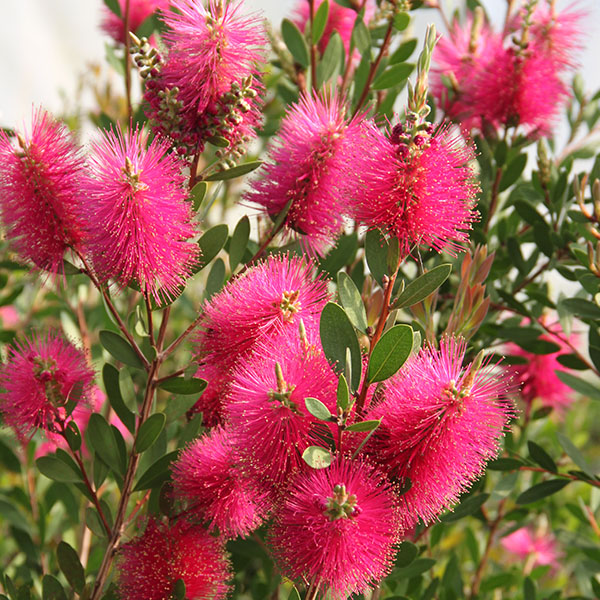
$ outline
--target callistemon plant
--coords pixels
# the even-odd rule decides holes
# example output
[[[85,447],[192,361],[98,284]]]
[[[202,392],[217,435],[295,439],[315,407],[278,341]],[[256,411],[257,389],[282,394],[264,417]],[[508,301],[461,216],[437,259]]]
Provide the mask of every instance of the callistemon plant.
[[[36,106],[24,125],[3,122],[0,134],[0,467],[0,600],[467,600],[600,598],[598,436],[600,385],[600,159],[595,157],[600,118],[600,96],[576,75],[594,3],[543,0],[512,0],[502,3],[503,23],[477,1],[456,1],[451,16],[437,0],[295,0],[281,26],[267,23],[257,0],[105,0],[96,31],[107,38],[106,54],[123,88],[90,78],[99,106],[55,116]],[[443,30],[418,24],[439,15]]]

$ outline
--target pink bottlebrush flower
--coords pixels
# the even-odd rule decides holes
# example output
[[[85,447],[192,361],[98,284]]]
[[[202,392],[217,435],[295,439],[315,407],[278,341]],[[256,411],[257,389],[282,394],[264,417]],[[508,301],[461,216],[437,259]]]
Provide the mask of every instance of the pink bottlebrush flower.
[[[232,443],[232,432],[219,427],[212,430],[186,447],[172,467],[174,490],[175,497],[185,501],[191,513],[207,523],[210,529],[217,528],[220,534],[228,538],[247,535],[260,525],[267,508],[266,497],[264,493],[258,491],[249,479],[243,476],[237,466],[238,459]]]
[[[241,15],[242,1],[224,2],[220,0],[210,0],[206,9],[200,0],[172,0],[171,5],[174,10],[163,14],[166,30],[163,37],[169,52],[158,73],[152,75],[147,84],[145,98],[149,104],[149,115],[158,131],[171,136],[182,149],[188,149],[192,155],[203,150],[205,141],[212,136],[223,136],[230,142],[230,150],[237,151],[241,143],[255,136],[254,129],[261,124],[260,97],[264,89],[257,79],[261,74],[258,65],[265,60],[266,35],[262,21],[256,14],[247,16]],[[178,104],[176,122],[173,121],[173,106],[169,107],[162,92],[175,95]]]
[[[212,428],[222,423],[223,403],[228,390],[228,386],[230,379],[228,366],[223,368],[216,364],[209,362],[200,365],[194,376],[207,381],[207,386],[202,393],[191,411],[193,413],[202,412],[202,423],[204,427]]]
[[[62,272],[64,254],[67,249],[80,246],[82,238],[82,223],[78,213],[78,207],[82,200],[81,186],[83,175],[83,162],[76,144],[67,127],[57,121],[48,113],[40,109],[33,112],[31,130],[17,135],[18,147],[14,146],[5,132],[0,132],[0,210],[7,237],[20,257],[55,275]]]
[[[327,248],[343,231],[348,198],[355,190],[362,167],[360,157],[369,153],[370,148],[366,146],[361,116],[348,120],[343,102],[338,97],[318,97],[303,95],[297,104],[292,105],[282,123],[279,137],[270,149],[270,161],[262,167],[262,176],[253,180],[251,191],[245,196],[246,200],[263,207],[270,216],[278,215],[292,201],[284,222],[286,234],[300,233],[303,244],[311,254],[323,255]]]
[[[319,52],[323,54],[333,33],[337,32],[340,36],[342,40],[346,54],[348,54],[354,25],[357,17],[357,12],[352,8],[343,7],[335,2],[330,2],[328,20],[321,38],[318,45]],[[296,5],[295,10],[294,21],[301,31],[304,31],[310,19],[310,10],[308,0],[299,0]],[[371,19],[375,12],[375,2],[372,0],[367,0],[365,4],[365,13],[363,19],[367,24]],[[314,3],[314,8],[315,14],[324,0],[316,0]]]
[[[309,469],[297,476],[287,490],[283,501],[276,514],[270,538],[274,554],[284,574],[293,579],[301,578],[319,587],[324,593],[326,589],[335,600],[346,599],[350,594],[363,592],[390,572],[399,529],[396,501],[388,483],[382,474],[363,462],[345,460],[337,458],[327,469]]]
[[[507,354],[526,358],[526,363],[513,365],[506,368],[506,372],[518,382],[520,390],[520,396],[527,404],[531,404],[534,400],[539,399],[544,407],[553,407],[560,415],[574,400],[574,391],[557,377],[556,370],[562,371],[566,369],[556,360],[562,355],[572,353],[572,348],[566,343],[574,344],[578,341],[576,335],[567,336],[563,333],[559,321],[551,327],[553,332],[540,335],[538,339],[558,345],[560,349],[550,354],[535,354],[527,351],[512,343],[507,345],[505,349]]]
[[[147,135],[138,130],[124,134],[119,130],[106,133],[102,140],[93,145],[89,165],[91,174],[86,187],[88,199],[85,209],[86,220],[88,224],[88,250],[91,255],[94,267],[103,281],[114,279],[121,289],[133,281],[137,283],[145,295],[154,297],[157,301],[174,296],[190,274],[199,252],[197,244],[187,241],[197,233],[195,226],[190,223],[191,211],[180,163],[173,154],[168,154],[168,144],[155,138],[146,149]]]
[[[67,404],[71,402],[88,404],[95,373],[87,366],[85,355],[57,333],[48,333],[44,335],[33,335],[31,339],[26,338],[9,348],[8,362],[0,368],[0,409],[7,424],[15,429],[16,433],[22,438],[33,429],[41,428],[51,432],[62,432],[68,420]]]
[[[20,317],[18,312],[16,308],[12,305],[7,305],[0,307],[0,322],[4,328],[13,328],[17,326],[20,321]]]
[[[337,429],[311,415],[305,407],[306,397],[314,397],[324,403],[332,414],[336,414],[336,400],[337,378],[325,358],[316,333],[310,334],[303,341],[296,331],[267,340],[248,357],[240,360],[234,370],[225,409],[231,432],[245,471],[259,480],[269,488],[280,486],[295,471],[303,465],[302,453],[310,445],[324,445],[323,438],[330,438]]]
[[[190,600],[223,600],[227,595],[229,588],[226,582],[231,577],[230,566],[225,554],[222,541],[212,536],[201,527],[192,527],[182,520],[171,526],[161,522],[149,520],[143,533],[122,546],[118,558],[117,588],[121,598],[129,600],[169,600],[172,596],[175,584],[180,578],[185,582],[186,596]]]
[[[557,548],[556,538],[550,533],[534,533],[529,527],[521,527],[512,533],[502,538],[501,543],[504,549],[513,554],[521,561],[526,561],[526,573],[536,566],[540,565],[542,566],[549,565],[556,570],[559,566],[559,559],[561,555]]]
[[[514,414],[513,407],[506,397],[513,387],[510,379],[496,374],[492,365],[462,367],[467,344],[462,339],[442,338],[439,349],[430,346],[425,348],[416,356],[408,360],[400,371],[386,384],[384,401],[371,410],[366,419],[384,418],[382,423],[366,446],[366,452],[392,477],[403,482],[409,478],[412,486],[401,498],[404,507],[401,518],[403,527],[408,528],[420,517],[425,523],[433,520],[439,513],[457,502],[459,498],[483,472],[487,461],[495,457],[509,418]]]
[[[370,228],[378,228],[399,239],[401,252],[408,254],[413,246],[425,244],[441,252],[456,253],[469,238],[467,231],[477,216],[474,206],[479,188],[474,178],[474,172],[469,163],[475,158],[472,144],[445,125],[441,125],[434,132],[432,127],[416,135],[408,144],[404,142],[404,125],[398,124],[392,130],[389,136],[385,136],[372,126],[370,131],[372,164],[361,174],[362,187],[355,196],[354,211],[356,219]]]
[[[167,10],[171,0],[130,0],[129,17],[129,31],[135,32],[142,24],[142,23],[154,13],[160,10]],[[118,0],[121,13],[121,17],[117,16],[114,12],[106,7],[103,7],[103,11],[102,30],[116,41],[124,44],[126,39],[125,22],[126,0]]]
[[[487,69],[489,64],[503,44],[502,36],[492,31],[487,22],[473,31],[473,17],[469,16],[464,26],[460,25],[458,21],[454,20],[448,36],[441,36],[433,52],[434,66],[431,72],[431,85],[432,93],[443,109],[447,117],[460,123],[462,127],[469,130],[475,127],[481,128],[481,115],[475,103],[475,95],[477,91],[478,80]]]

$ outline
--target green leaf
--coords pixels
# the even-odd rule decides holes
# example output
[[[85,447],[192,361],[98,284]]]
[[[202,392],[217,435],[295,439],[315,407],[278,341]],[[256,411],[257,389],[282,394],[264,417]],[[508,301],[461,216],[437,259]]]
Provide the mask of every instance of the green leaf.
[[[170,478],[170,465],[177,457],[179,453],[178,451],[171,451],[154,462],[142,475],[135,486],[133,491],[137,491],[144,490],[160,486],[162,483]]]
[[[71,420],[67,425],[65,429],[65,436],[70,449],[74,452],[76,452],[80,449],[82,441],[81,433],[75,421]]]
[[[456,521],[467,516],[472,515],[480,509],[489,497],[489,493],[483,493],[469,496],[456,507],[453,512],[450,512],[441,517],[441,521],[447,523]]]
[[[117,17],[122,18],[122,15],[120,5],[118,1],[119,0],[104,0],[104,4],[110,9],[110,11],[114,13]]]
[[[358,240],[356,232],[349,235],[341,236],[338,240],[336,245],[320,263],[319,268],[334,277],[337,272],[343,267],[348,264],[353,260],[358,248]]]
[[[236,267],[242,259],[246,250],[250,234],[250,222],[248,216],[244,216],[237,224],[230,242],[229,249],[229,256],[230,268],[233,273]]]
[[[349,390],[347,382],[343,374],[339,375],[337,390],[337,406],[344,411],[346,410],[349,404]]]
[[[125,404],[121,392],[119,381],[119,371],[113,365],[106,363],[103,368],[102,372],[104,385],[109,402],[111,406],[121,421],[132,434],[135,434],[136,424],[136,419],[134,414]]]
[[[283,39],[295,62],[305,68],[309,67],[309,50],[306,41],[298,28],[293,22],[288,19],[283,19],[281,27],[281,31]]]
[[[60,569],[63,573],[69,583],[78,594],[81,594],[85,585],[85,578],[84,571],[77,553],[68,543],[61,541],[57,548],[57,556]]]
[[[176,581],[173,592],[174,600],[185,600],[186,596],[186,587],[185,582],[181,577]]]
[[[91,447],[109,467],[119,473],[121,466],[121,459],[119,449],[113,433],[106,419],[100,413],[93,413],[90,417],[87,428],[87,434]]]
[[[327,23],[329,12],[329,1],[325,0],[319,6],[314,16],[312,30],[312,44],[317,46],[325,30]]]
[[[366,421],[358,422],[346,427],[345,431],[358,432],[362,432],[373,431],[381,424],[381,420],[368,420]]]
[[[407,540],[400,544],[398,553],[395,564],[395,568],[402,568],[407,566],[414,561],[418,554],[418,547],[413,543]]]
[[[403,83],[411,74],[414,68],[414,64],[410,63],[399,63],[390,66],[379,75],[374,81],[372,85],[372,89],[377,90],[382,90],[390,88]]]
[[[42,579],[42,600],[68,600],[63,587],[56,577],[49,574],[45,574]]]
[[[562,300],[559,304],[568,312],[577,316],[583,319],[592,319],[596,320],[600,319],[600,308],[594,303],[581,298],[568,298]]]
[[[543,468],[548,471],[555,473],[557,472],[557,466],[555,462],[544,449],[533,441],[528,441],[528,446],[529,452],[531,459]]]
[[[355,20],[351,38],[352,46],[358,50],[361,55],[366,53],[371,48],[371,37],[369,31],[360,15],[357,15]]]
[[[256,160],[241,164],[228,169],[223,170],[204,177],[204,181],[220,181],[227,180],[239,177],[249,173],[260,167],[263,161]]]
[[[300,594],[299,593],[296,587],[294,586],[290,592],[290,593],[287,600],[301,600]]]
[[[394,16],[394,28],[399,31],[405,30],[408,26],[410,22],[410,17],[408,13],[404,12],[400,12]]]
[[[367,317],[365,307],[359,291],[351,277],[345,271],[340,271],[337,278],[338,286],[338,292],[341,303],[352,324],[361,332],[365,332],[367,328]]]
[[[413,305],[423,300],[442,285],[448,278],[452,270],[452,264],[442,264],[423,274],[406,286],[404,290],[399,296],[393,308],[400,308]]]
[[[220,224],[213,227],[204,233],[198,242],[201,252],[200,262],[196,268],[196,272],[204,268],[214,259],[224,246],[228,237],[228,226],[225,224]]]
[[[352,390],[356,390],[360,384],[361,370],[361,356],[359,343],[353,326],[342,307],[332,302],[328,302],[322,312],[320,322],[320,334],[323,350],[327,359],[334,367],[337,373],[343,373],[346,367],[346,348],[350,350],[352,379],[350,383]]]
[[[40,457],[36,461],[36,466],[41,473],[48,478],[59,482],[70,483],[83,481],[82,473],[78,470],[74,472],[73,468],[58,458],[54,455],[48,455]]]
[[[342,40],[338,32],[334,32],[330,38],[321,60],[317,66],[317,75],[318,81],[321,85],[331,78],[342,65],[344,58],[344,48]]]
[[[10,448],[10,447],[1,440],[0,441],[0,463],[7,469],[12,472],[17,473],[21,473],[21,464],[18,458]]]
[[[142,424],[136,437],[134,446],[135,452],[139,453],[143,452],[152,446],[162,431],[166,422],[166,418],[165,414],[160,412],[152,415]]]
[[[600,400],[600,389],[586,381],[569,373],[559,370],[555,370],[555,373],[558,379],[582,395],[595,400]]]
[[[144,369],[144,365],[137,354],[128,341],[116,333],[108,330],[101,330],[99,334],[100,343],[115,359],[129,366],[140,369]]]
[[[373,229],[368,231],[365,238],[365,251],[367,263],[372,274],[376,281],[381,285],[383,276],[387,271],[387,262],[388,244],[383,233],[377,229]]]
[[[532,577],[526,576],[523,582],[523,600],[536,600],[536,587],[535,582],[530,578]]]
[[[568,437],[561,433],[557,433],[557,437],[559,442],[565,452],[580,469],[587,475],[592,478],[595,476],[593,470],[578,448],[574,445]]]
[[[527,160],[527,154],[520,154],[511,160],[501,178],[499,186],[499,191],[502,192],[512,185],[518,180],[526,166]]]
[[[102,538],[106,537],[107,533],[105,529],[101,519],[96,509],[90,506],[85,510],[85,522],[88,528],[98,537]]]
[[[431,569],[436,562],[436,559],[426,558],[418,558],[406,567],[395,569],[389,577],[389,578],[394,580],[403,579],[410,579],[419,575]]]
[[[214,294],[221,290],[224,284],[226,275],[225,270],[225,265],[223,260],[219,257],[214,263],[207,278],[204,296],[206,300],[210,299]]]
[[[303,460],[311,467],[317,469],[327,468],[332,462],[333,458],[331,452],[324,448],[317,446],[310,446],[305,449],[302,455]]]
[[[325,421],[331,421],[333,417],[328,409],[325,404],[316,398],[310,397],[305,398],[305,405],[308,412],[315,417],[320,420]]]
[[[384,381],[393,375],[399,370],[411,353],[413,344],[413,331],[411,327],[407,325],[400,324],[394,326],[384,333],[373,349],[369,362],[367,377],[369,383]]]
[[[403,62],[411,56],[415,49],[417,45],[417,39],[413,38],[401,44],[398,49],[394,52],[390,58],[389,64],[391,65]]]
[[[200,181],[193,187],[190,193],[194,214],[198,211],[206,194],[208,187],[207,183],[203,181]]]
[[[184,377],[176,377],[165,380],[158,387],[176,395],[198,395],[202,393],[207,386],[207,381],[202,379],[196,378],[187,379]]]
[[[559,491],[571,482],[567,479],[550,479],[537,484],[523,492],[517,497],[516,502],[518,504],[529,504],[551,495]]]

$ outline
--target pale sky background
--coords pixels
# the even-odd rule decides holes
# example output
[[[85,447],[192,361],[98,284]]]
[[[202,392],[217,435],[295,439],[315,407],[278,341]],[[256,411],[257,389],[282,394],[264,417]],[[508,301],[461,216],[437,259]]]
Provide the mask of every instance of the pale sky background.
[[[19,127],[30,118],[32,105],[41,105],[50,110],[60,112],[64,105],[60,91],[68,98],[73,96],[77,83],[77,76],[83,73],[90,61],[103,62],[104,45],[108,38],[99,29],[102,0],[0,0],[0,107],[0,125]],[[587,83],[587,89],[595,91],[600,87],[600,0],[578,0],[574,4],[590,13],[585,22],[586,32],[585,49],[581,58],[581,68]],[[283,17],[288,16],[294,5],[294,0],[245,0],[250,10],[261,9],[274,25],[278,25]],[[414,25],[414,32],[421,37],[427,22],[434,21],[440,31],[444,31],[435,10],[420,11],[420,17]],[[505,10],[506,0],[488,0],[485,3],[493,20],[501,23]],[[449,13],[462,0],[444,0]],[[559,6],[570,6],[573,2],[557,0]]]

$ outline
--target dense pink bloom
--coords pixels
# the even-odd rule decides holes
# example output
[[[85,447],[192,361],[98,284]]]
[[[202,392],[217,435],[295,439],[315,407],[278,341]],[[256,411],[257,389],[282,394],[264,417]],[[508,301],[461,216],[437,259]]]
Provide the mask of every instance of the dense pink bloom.
[[[129,17],[129,31],[135,32],[142,23],[154,13],[159,10],[167,10],[171,0],[130,0]],[[103,14],[102,27],[103,31],[112,37],[117,42],[125,43],[125,16],[126,0],[118,0],[121,13],[121,18],[112,11],[106,7],[103,7]]]
[[[355,192],[362,166],[351,158],[371,151],[364,142],[362,118],[348,119],[342,101],[335,97],[323,98],[303,95],[297,104],[292,105],[282,123],[279,136],[270,150],[270,161],[263,166],[262,177],[253,180],[252,191],[246,195],[246,200],[262,206],[270,216],[275,217],[292,201],[285,221],[285,231],[289,234],[295,232],[302,234],[301,240],[309,252],[323,255],[328,246],[342,233],[347,208],[348,196]]]
[[[208,137],[219,135],[229,140],[232,149],[255,135],[254,130],[261,122],[259,99],[263,89],[257,79],[260,75],[258,65],[263,62],[266,37],[263,24],[257,15],[245,16],[241,14],[242,2],[226,2],[210,0],[206,9],[200,0],[171,0],[173,11],[163,14],[166,30],[163,37],[169,53],[159,69],[148,81],[145,97],[150,106],[149,114],[158,130],[172,137],[178,144],[194,153],[202,150]],[[175,121],[159,92],[173,92],[174,88],[179,105]]]
[[[41,428],[51,432],[62,432],[68,419],[67,410],[69,402],[88,404],[95,373],[87,366],[85,355],[57,333],[48,333],[44,335],[33,335],[31,339],[26,338],[9,348],[8,362],[0,369],[0,409],[7,424],[14,428],[19,436],[23,436],[33,429]]]
[[[398,521],[394,495],[384,477],[366,463],[337,459],[326,469],[307,469],[296,478],[286,492],[285,499],[275,515],[275,521],[270,538],[274,553],[285,575],[293,579],[302,578],[309,582],[318,581],[322,591],[329,590],[335,600],[346,599],[349,594],[363,592],[390,572],[394,551],[393,545],[398,540]]]
[[[191,527],[182,520],[170,527],[164,523],[149,520],[143,534],[123,545],[120,550],[118,560],[117,588],[121,598],[129,600],[169,600],[172,596],[174,586],[178,579],[184,579],[187,599],[191,600],[223,600],[227,595],[229,587],[226,583],[231,576],[229,563],[225,555],[222,541],[212,536],[201,527]]]
[[[357,220],[371,228],[377,227],[398,238],[402,253],[408,253],[414,245],[428,245],[439,251],[454,253],[468,240],[468,231],[477,214],[474,208],[476,195],[480,189],[474,179],[474,172],[469,163],[474,157],[473,145],[445,125],[417,134],[408,145],[401,140],[405,130],[402,124],[397,124],[387,137],[373,127],[370,131],[373,161],[362,175],[362,189],[356,194],[354,210]]]
[[[527,351],[512,343],[505,348],[506,353],[525,358],[527,362],[507,367],[507,372],[519,383],[520,395],[525,402],[529,404],[538,398],[544,406],[551,407],[560,412],[569,406],[574,400],[574,393],[572,389],[560,380],[556,374],[557,370],[562,371],[566,370],[557,360],[560,355],[573,353],[566,340],[574,344],[578,339],[573,335],[568,337],[563,333],[558,321],[552,328],[555,333],[547,333],[540,335],[539,339],[558,345],[561,350],[548,354],[535,354]]]
[[[429,346],[407,361],[402,369],[386,384],[384,400],[367,414],[367,419],[384,418],[382,423],[366,446],[366,451],[390,476],[403,481],[410,478],[412,486],[401,498],[404,509],[402,513],[402,525],[408,527],[420,518],[427,523],[442,511],[457,502],[459,498],[483,472],[487,461],[495,457],[508,420],[514,409],[505,396],[512,389],[510,379],[495,373],[493,365],[487,364],[473,372],[473,365],[462,367],[467,344],[462,339],[442,338],[439,350]]]
[[[230,380],[229,369],[229,365],[221,366],[215,363],[210,362],[206,362],[200,365],[194,376],[207,381],[207,386],[194,406],[192,412],[195,413],[202,412],[202,424],[206,427],[214,427],[222,422],[223,402],[228,390],[228,385]]]
[[[309,445],[323,445],[322,437],[331,437],[333,432],[328,424],[311,415],[306,408],[304,400],[308,397],[316,398],[325,404],[331,413],[335,415],[337,380],[322,351],[317,333],[313,333],[305,340],[301,340],[297,332],[293,331],[274,340],[269,340],[255,350],[252,356],[240,360],[233,374],[230,391],[225,408],[236,447],[244,464],[245,471],[257,477],[268,486],[279,486],[296,470],[303,466],[302,453]],[[277,368],[282,369],[278,376]]]
[[[167,154],[168,144],[155,138],[146,149],[147,135],[138,130],[123,135],[120,130],[106,133],[102,140],[93,145],[90,160],[90,176],[86,188],[88,199],[85,210],[88,227],[88,247],[95,269],[104,281],[114,278],[121,289],[131,282],[137,283],[144,294],[159,300],[175,295],[190,273],[199,252],[197,244],[187,240],[196,234],[196,228],[190,223],[191,211],[180,163],[173,154]]]
[[[556,547],[557,545],[554,536],[548,533],[544,534],[533,533],[528,527],[522,527],[501,539],[502,546],[509,552],[517,556],[521,561],[525,561],[532,568],[539,565],[549,565],[557,569],[559,565],[558,559],[562,556]]]
[[[78,206],[82,200],[81,188],[83,162],[78,149],[67,127],[55,120],[44,110],[34,110],[31,130],[18,135],[18,148],[14,145],[6,134],[0,131],[0,209],[7,236],[15,250],[21,257],[54,274],[62,272],[63,256],[67,248],[80,246],[82,235],[82,224],[78,214]]]
[[[330,2],[328,20],[321,38],[318,45],[319,52],[322,54],[325,50],[333,33],[337,32],[341,38],[347,55],[349,51],[353,28],[357,17],[357,13],[354,9],[341,6],[335,2]],[[296,5],[294,22],[297,24],[301,31],[304,31],[310,19],[310,12],[308,0],[299,0]],[[365,4],[365,12],[363,20],[367,23],[371,20],[375,12],[375,2],[372,0],[367,0]],[[315,0],[314,5],[315,14],[324,0]]]
[[[236,452],[231,442],[233,432],[217,427],[185,448],[172,468],[175,497],[186,501],[192,513],[208,524],[210,529],[217,528],[220,534],[229,537],[245,536],[260,525],[267,506],[265,495],[258,492],[256,488],[238,469]]]

